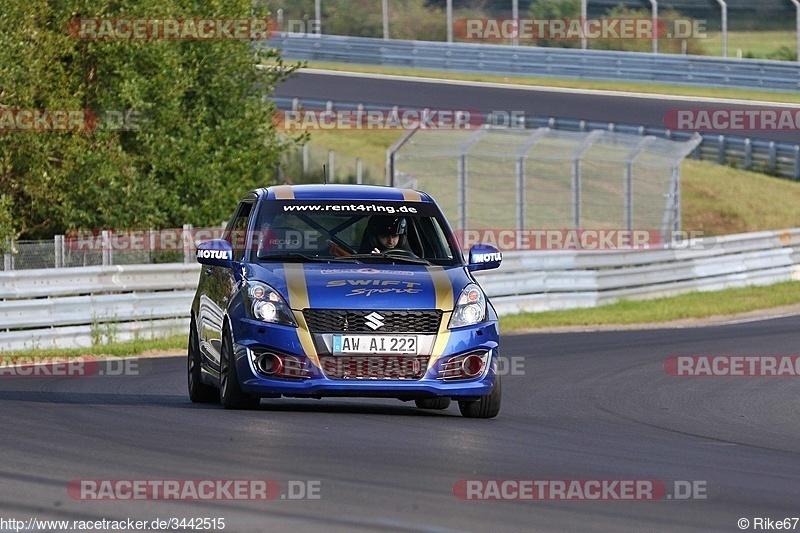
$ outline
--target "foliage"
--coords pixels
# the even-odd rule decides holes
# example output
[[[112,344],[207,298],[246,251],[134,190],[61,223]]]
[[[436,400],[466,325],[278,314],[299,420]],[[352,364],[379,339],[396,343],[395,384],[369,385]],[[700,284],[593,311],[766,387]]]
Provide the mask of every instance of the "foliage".
[[[13,200],[0,205],[0,231],[4,231],[3,212],[10,204],[15,228],[26,238],[46,237],[73,229],[175,227],[183,224],[216,225],[229,214],[236,201],[249,188],[268,184],[282,148],[270,121],[272,106],[262,103],[262,93],[269,92],[297,66],[284,66],[279,53],[269,47],[257,51],[248,40],[79,40],[67,34],[70,20],[77,18],[234,18],[267,17],[267,11],[248,0],[71,0],[57,3],[49,0],[5,0],[0,16],[0,110],[80,111],[106,118],[118,110],[138,120],[129,120],[122,129],[103,120],[83,131],[0,131],[0,193]],[[260,70],[254,65],[265,60],[278,68]]]

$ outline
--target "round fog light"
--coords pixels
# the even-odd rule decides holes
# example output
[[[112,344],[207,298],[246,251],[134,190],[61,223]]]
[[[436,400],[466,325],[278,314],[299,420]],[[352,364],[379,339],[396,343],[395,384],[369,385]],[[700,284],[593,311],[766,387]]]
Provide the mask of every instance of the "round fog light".
[[[484,368],[484,361],[480,356],[472,354],[464,358],[461,365],[462,372],[467,376],[472,378],[479,376],[483,372]]]

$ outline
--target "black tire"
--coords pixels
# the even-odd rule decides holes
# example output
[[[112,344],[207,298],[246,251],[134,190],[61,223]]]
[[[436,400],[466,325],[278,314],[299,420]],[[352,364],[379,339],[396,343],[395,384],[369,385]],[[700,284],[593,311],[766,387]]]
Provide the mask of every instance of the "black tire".
[[[239,381],[234,360],[232,341],[230,334],[224,330],[223,335],[220,362],[220,382],[219,399],[224,408],[237,410],[246,409],[256,409],[260,403],[260,398],[243,392]]]
[[[194,320],[191,321],[187,353],[188,367],[188,389],[190,400],[195,403],[217,403],[219,400],[219,394],[216,388],[202,382],[201,371],[201,359],[202,355],[199,348],[199,342],[196,325]]]
[[[447,397],[439,397],[435,398],[416,399],[415,402],[416,406],[421,409],[439,410],[443,410],[448,408],[451,403],[451,399]]]
[[[470,418],[493,418],[499,413],[501,404],[502,389],[500,376],[496,376],[495,383],[491,393],[486,396],[482,396],[478,401],[463,402],[459,402],[459,408],[462,416]]]

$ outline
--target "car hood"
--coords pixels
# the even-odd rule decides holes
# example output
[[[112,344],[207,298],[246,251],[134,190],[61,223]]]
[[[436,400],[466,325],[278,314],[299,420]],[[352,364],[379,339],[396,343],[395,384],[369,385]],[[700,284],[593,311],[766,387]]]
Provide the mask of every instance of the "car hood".
[[[318,308],[327,309],[434,309],[451,310],[463,287],[472,281],[463,266],[449,267],[414,265],[375,265],[311,263],[260,263],[248,265],[246,275],[248,279],[257,280],[267,283],[281,293],[292,309]]]

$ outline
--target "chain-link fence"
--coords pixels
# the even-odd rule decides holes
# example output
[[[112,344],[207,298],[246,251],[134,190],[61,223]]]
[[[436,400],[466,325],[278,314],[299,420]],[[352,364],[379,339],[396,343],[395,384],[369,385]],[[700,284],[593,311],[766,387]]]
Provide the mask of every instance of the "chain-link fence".
[[[384,169],[360,158],[305,144],[292,147],[284,152],[277,173],[278,182],[294,184],[323,182],[323,165],[326,169],[329,183],[372,184],[384,183]]]
[[[225,227],[207,228],[193,228],[190,224],[178,229],[151,230],[97,231],[78,231],[65,235],[56,235],[53,239],[12,241],[6,246],[7,252],[3,254],[2,271],[109,265],[194,262],[194,254],[197,244],[203,241],[221,237]]]
[[[680,163],[700,142],[699,137],[683,142],[597,130],[586,132],[559,131],[548,128],[529,129],[484,127],[471,131],[416,130],[389,155],[389,171],[394,185],[416,187],[432,194],[457,229],[617,229],[658,231],[664,240],[671,239],[671,233],[680,229]]]

